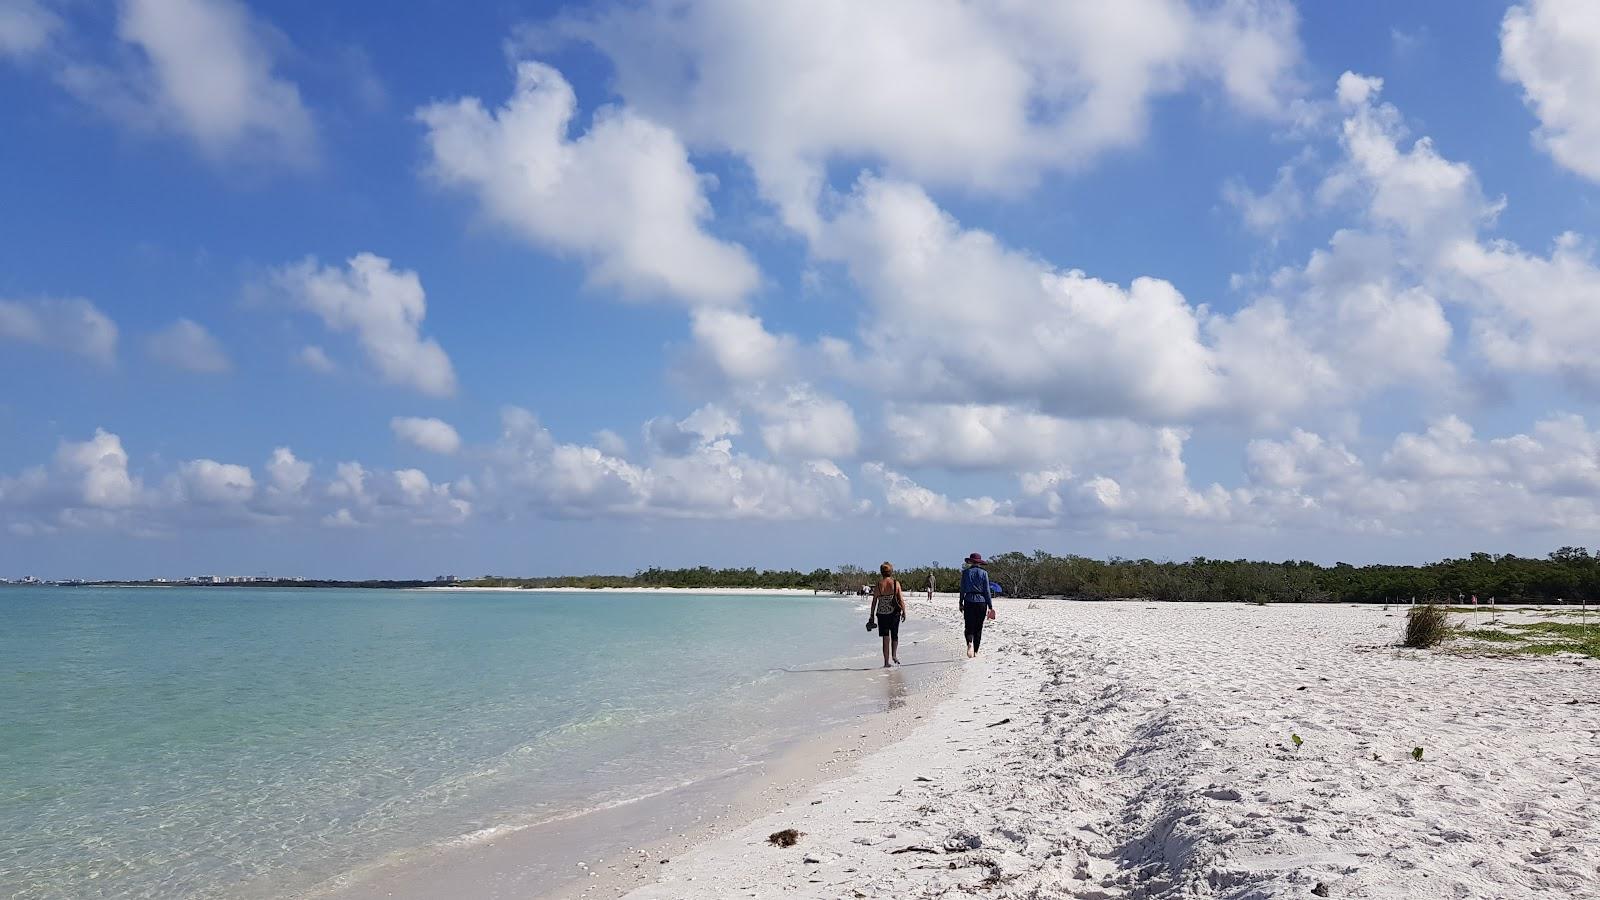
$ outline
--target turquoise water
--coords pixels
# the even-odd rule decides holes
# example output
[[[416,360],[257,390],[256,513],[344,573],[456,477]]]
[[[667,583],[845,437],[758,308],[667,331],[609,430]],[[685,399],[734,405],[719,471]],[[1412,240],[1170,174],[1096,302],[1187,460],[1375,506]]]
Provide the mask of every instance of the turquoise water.
[[[299,893],[384,857],[450,842],[488,828],[515,827],[634,798],[748,765],[785,740],[870,710],[884,699],[859,669],[873,662],[876,640],[862,630],[863,606],[835,598],[245,589],[0,588],[0,895],[28,898],[270,896]]]

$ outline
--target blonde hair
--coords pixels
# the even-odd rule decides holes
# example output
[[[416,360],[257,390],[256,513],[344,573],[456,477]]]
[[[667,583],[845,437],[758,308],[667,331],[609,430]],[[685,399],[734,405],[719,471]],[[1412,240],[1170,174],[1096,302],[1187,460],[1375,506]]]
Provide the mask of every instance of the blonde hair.
[[[894,571],[893,565],[889,562],[885,561],[880,566],[880,575],[883,577],[890,577]]]

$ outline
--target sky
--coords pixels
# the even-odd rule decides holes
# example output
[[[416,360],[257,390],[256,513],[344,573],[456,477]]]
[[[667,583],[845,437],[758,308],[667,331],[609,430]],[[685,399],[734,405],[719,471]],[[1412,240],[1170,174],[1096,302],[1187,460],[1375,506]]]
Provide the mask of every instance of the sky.
[[[1162,559],[1206,557],[1417,562],[1478,551],[1532,554],[1600,541],[1600,5],[1583,0],[1296,3],[1285,0],[882,0],[635,0],[587,4],[186,0],[0,0],[0,577],[173,577],[202,573],[354,578],[624,572],[647,566],[917,564],[1013,550]]]

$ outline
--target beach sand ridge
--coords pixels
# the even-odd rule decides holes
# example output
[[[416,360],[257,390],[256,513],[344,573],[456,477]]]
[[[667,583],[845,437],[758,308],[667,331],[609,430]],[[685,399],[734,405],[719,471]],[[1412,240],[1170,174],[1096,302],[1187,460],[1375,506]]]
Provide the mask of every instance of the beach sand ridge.
[[[864,758],[857,771],[660,867],[659,881],[628,894],[629,900],[680,898],[925,898],[969,895],[1006,898],[1351,897],[1443,898],[1600,897],[1600,716],[1595,665],[1576,658],[1489,658],[1394,649],[1404,611],[1349,606],[1022,602],[1006,603],[981,658],[968,663],[954,696],[906,738]],[[766,836],[790,827],[803,834],[792,848],[771,847]]]

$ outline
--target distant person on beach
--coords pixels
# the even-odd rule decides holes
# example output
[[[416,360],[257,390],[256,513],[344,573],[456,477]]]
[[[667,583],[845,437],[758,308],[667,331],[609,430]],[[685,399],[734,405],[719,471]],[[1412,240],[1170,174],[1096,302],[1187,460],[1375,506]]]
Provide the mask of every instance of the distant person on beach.
[[[931,602],[936,589],[936,579],[934,574],[930,571],[927,581],[927,590],[928,600]]]
[[[893,577],[894,567],[887,561],[880,565],[880,580],[874,592],[873,609],[879,633],[882,639],[883,667],[887,668],[900,662],[898,658],[898,625],[905,619],[907,610],[901,586]]]
[[[985,619],[994,618],[993,592],[986,569],[987,563],[979,553],[973,552],[965,561],[961,576],[960,605],[964,621],[964,634],[967,647],[967,658],[973,658],[978,654]]]

